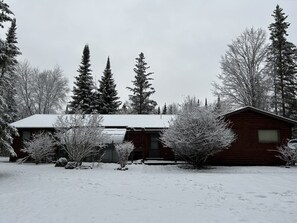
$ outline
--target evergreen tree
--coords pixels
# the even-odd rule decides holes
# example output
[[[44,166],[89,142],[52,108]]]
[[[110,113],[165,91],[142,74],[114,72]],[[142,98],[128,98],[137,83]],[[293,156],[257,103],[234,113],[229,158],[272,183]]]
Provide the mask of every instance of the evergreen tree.
[[[286,46],[286,52],[284,53],[284,57],[287,65],[285,69],[286,77],[287,78],[284,78],[286,86],[285,89],[286,109],[285,107],[286,111],[285,116],[293,119],[297,119],[297,50],[296,46],[292,43],[288,42]]]
[[[168,114],[173,114],[173,105],[171,103],[168,107]]]
[[[5,45],[5,56],[4,56],[2,61],[1,62],[1,69],[2,77],[4,77],[6,86],[6,92],[4,92],[4,98],[8,106],[8,112],[9,112],[12,119],[14,121],[16,120],[17,106],[15,101],[16,91],[15,83],[17,78],[16,79],[16,74],[15,72],[18,61],[17,61],[16,57],[22,53],[20,51],[16,44],[19,42],[17,42],[16,31],[16,19],[12,19],[11,25],[8,31],[6,40]]]
[[[161,110],[159,105],[157,108],[157,114],[161,114]]]
[[[217,102],[215,104],[214,109],[214,113],[219,114],[221,113],[221,106],[222,108],[221,103],[220,95],[218,95]]]
[[[17,43],[16,30],[16,19],[12,19],[10,28],[9,29],[6,35],[6,42],[5,40],[4,45],[3,56],[1,62],[1,75],[4,76],[6,72],[6,75],[11,75],[15,69],[16,66],[18,62],[16,58],[17,56],[21,54],[20,50],[19,49],[16,45],[18,42]]]
[[[10,91],[11,83],[11,79],[7,78],[7,71],[11,70],[14,67],[5,61],[8,61],[8,57],[7,53],[9,48],[9,44],[5,41],[0,38],[0,150],[2,149],[9,150],[12,155],[16,155],[15,154],[11,146],[13,138],[12,137],[13,135],[17,135],[17,130],[13,127],[8,124],[12,121],[12,117],[10,111],[9,113],[9,108],[6,95]],[[0,3],[0,28],[4,28],[3,22],[12,21],[10,15],[14,14],[9,10],[9,6],[1,0]]]
[[[91,66],[90,61],[90,53],[89,46],[85,45],[83,52],[81,63],[78,70],[77,70],[79,74],[76,78],[75,76],[76,81],[74,82],[75,86],[73,88],[73,94],[72,99],[73,99],[70,103],[71,112],[69,113],[78,113],[89,114],[93,112],[94,108],[94,92],[93,94],[94,87],[93,80],[90,67]]]
[[[271,66],[273,70],[272,75],[274,82],[274,102],[275,112],[280,114],[285,117],[290,117],[292,118],[297,116],[296,106],[297,104],[296,96],[297,86],[297,81],[296,77],[297,69],[296,65],[297,59],[297,53],[296,46],[292,43],[287,40],[287,29],[290,24],[286,22],[287,16],[283,13],[283,9],[277,5],[272,15],[274,18],[275,22],[270,24],[269,28],[270,32],[270,38],[271,42],[269,59]]]
[[[99,87],[97,97],[98,103],[97,111],[102,114],[112,114],[116,112],[121,103],[118,96],[117,97],[116,85],[114,82],[113,75],[111,71],[110,60],[108,56],[106,67],[103,73],[103,75],[100,81],[99,82]]]
[[[153,112],[157,104],[155,101],[150,99],[150,97],[154,92],[155,94],[155,90],[150,82],[152,80],[153,80],[150,76],[153,72],[147,73],[147,69],[149,69],[150,68],[145,61],[144,53],[140,53],[138,58],[136,58],[136,64],[134,70],[135,74],[136,72],[135,78],[132,82],[134,86],[133,88],[129,87],[126,88],[132,91],[132,95],[128,95],[131,102],[131,106],[136,114],[147,114]]]
[[[127,114],[128,110],[126,103],[124,103],[122,107],[121,112],[123,114]]]
[[[1,0],[0,1],[0,28],[4,28],[3,22],[7,22],[12,20],[11,15],[13,15],[12,11],[10,10],[8,5]],[[5,58],[5,49],[6,45],[3,39],[2,40],[0,35],[0,59],[1,73],[2,75],[2,67],[3,61]]]
[[[163,109],[162,114],[167,114],[167,107],[165,102]]]
[[[9,5],[3,2],[3,0],[0,0],[0,28],[4,28],[3,23],[9,21],[11,21],[11,19],[10,15],[13,15],[12,11],[9,9]]]

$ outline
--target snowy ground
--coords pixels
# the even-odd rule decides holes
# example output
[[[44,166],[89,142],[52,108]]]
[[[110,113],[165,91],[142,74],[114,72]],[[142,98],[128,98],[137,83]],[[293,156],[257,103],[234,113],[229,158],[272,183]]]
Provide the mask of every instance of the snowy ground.
[[[215,167],[204,170],[196,170],[182,169],[176,166],[162,166],[130,165],[128,171],[116,171],[117,164],[104,164],[99,168],[84,170],[67,170],[48,164],[41,165],[8,163],[5,159],[0,159],[0,222],[29,223],[44,223],[109,222],[150,222],[154,223],[173,222],[259,222],[297,222],[297,168],[269,167]]]

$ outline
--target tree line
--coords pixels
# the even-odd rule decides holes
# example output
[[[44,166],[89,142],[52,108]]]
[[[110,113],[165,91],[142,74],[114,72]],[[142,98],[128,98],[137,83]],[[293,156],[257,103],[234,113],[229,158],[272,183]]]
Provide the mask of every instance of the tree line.
[[[134,80],[132,81],[133,87],[127,87],[127,89],[131,91],[131,95],[129,95],[129,101],[124,104],[120,111],[119,107],[122,103],[119,100],[115,82],[111,68],[110,58],[108,57],[105,69],[101,78],[99,81],[99,87],[97,87],[93,80],[90,59],[90,50],[88,45],[85,45],[80,65],[78,71],[79,75],[75,77],[76,81],[74,83],[72,100],[69,103],[67,107],[67,113],[94,114],[103,114],[126,113],[145,114],[154,113],[157,102],[151,99],[151,95],[155,93],[155,90],[152,86],[152,80],[151,75],[154,73],[146,71],[150,68],[146,63],[144,54],[141,52],[137,58],[134,70],[135,74]]]

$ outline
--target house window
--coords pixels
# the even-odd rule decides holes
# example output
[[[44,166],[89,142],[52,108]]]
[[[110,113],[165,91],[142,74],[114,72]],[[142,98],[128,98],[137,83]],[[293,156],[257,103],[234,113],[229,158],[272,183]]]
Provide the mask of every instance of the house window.
[[[151,150],[154,150],[159,149],[159,135],[157,134],[152,134],[151,137]]]
[[[260,143],[278,143],[279,141],[279,131],[274,129],[269,129],[271,130],[258,130],[258,138]]]
[[[22,134],[22,138],[23,142],[30,140],[31,135],[30,131],[23,131]]]

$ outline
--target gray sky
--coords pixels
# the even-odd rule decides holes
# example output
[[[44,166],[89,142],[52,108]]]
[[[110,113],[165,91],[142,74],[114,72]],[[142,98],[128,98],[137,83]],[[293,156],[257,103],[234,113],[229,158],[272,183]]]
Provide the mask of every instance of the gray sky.
[[[76,71],[80,63],[84,45],[89,43],[91,54],[91,66],[95,80],[99,80],[106,65],[106,58],[110,56],[112,70],[119,95],[122,101],[127,100],[130,93],[125,87],[130,86],[135,74],[133,70],[136,58],[142,51],[152,72],[154,80],[152,83],[155,88],[156,92],[152,97],[161,107],[165,103],[180,102],[188,95],[194,96],[202,100],[207,97],[210,101],[214,100],[211,83],[217,80],[216,76],[220,71],[220,58],[225,52],[228,44],[247,28],[265,28],[268,32],[268,25],[274,21],[271,15],[278,3],[288,16],[287,20],[291,25],[288,30],[289,35],[288,40],[297,45],[297,0],[154,0],[13,0],[4,0],[15,14],[17,21],[17,34],[20,48],[22,52],[21,60],[27,59],[34,66],[44,69],[49,69],[59,64],[69,80],[69,85],[72,91],[74,76],[79,75]]]

